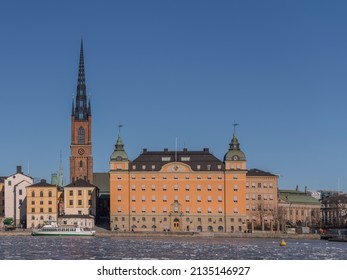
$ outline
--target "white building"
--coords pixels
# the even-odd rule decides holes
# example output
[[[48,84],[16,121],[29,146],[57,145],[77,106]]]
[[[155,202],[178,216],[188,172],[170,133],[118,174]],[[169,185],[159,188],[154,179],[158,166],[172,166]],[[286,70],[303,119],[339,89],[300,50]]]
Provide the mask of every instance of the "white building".
[[[33,179],[28,176],[23,174],[21,166],[17,166],[17,171],[15,174],[11,175],[5,179],[4,183],[5,211],[5,218],[13,218],[16,226],[20,226],[22,223],[25,227],[26,219],[26,187],[33,184]]]

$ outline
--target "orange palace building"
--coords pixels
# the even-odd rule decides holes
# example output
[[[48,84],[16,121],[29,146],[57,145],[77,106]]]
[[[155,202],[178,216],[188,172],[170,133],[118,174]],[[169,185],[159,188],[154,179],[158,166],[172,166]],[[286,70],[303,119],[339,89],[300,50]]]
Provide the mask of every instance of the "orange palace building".
[[[186,149],[182,151],[149,151],[145,149],[135,160],[130,161],[124,149],[124,145],[119,135],[113,152],[110,159],[110,230],[129,231],[161,231],[242,232],[247,230],[246,211],[246,158],[234,133],[229,149],[225,155],[224,162],[218,159],[205,148],[201,151],[190,151]]]

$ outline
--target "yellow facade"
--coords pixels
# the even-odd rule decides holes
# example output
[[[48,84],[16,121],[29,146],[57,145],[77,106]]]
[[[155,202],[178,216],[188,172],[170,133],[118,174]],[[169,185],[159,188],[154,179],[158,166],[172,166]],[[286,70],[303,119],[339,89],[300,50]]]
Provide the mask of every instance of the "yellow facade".
[[[27,228],[35,228],[43,225],[50,222],[57,222],[58,214],[58,210],[59,194],[57,186],[48,184],[45,180],[40,181],[42,182],[32,185],[31,185],[26,188],[27,194]]]
[[[84,180],[79,179],[64,187],[64,211],[63,215],[67,216],[70,215],[89,215],[96,216],[96,205],[97,191],[97,187]]]

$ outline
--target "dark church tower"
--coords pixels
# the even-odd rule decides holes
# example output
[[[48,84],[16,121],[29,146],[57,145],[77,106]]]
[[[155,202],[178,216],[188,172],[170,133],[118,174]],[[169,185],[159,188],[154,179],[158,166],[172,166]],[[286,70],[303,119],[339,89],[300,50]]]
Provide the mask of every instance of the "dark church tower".
[[[80,56],[79,65],[78,79],[76,99],[74,101],[73,99],[71,121],[71,143],[70,150],[71,148],[70,165],[70,181],[72,182],[78,179],[83,179],[93,184],[93,168],[92,145],[92,135],[91,124],[92,120],[90,100],[88,100],[86,93],[83,47],[83,40],[81,40]]]

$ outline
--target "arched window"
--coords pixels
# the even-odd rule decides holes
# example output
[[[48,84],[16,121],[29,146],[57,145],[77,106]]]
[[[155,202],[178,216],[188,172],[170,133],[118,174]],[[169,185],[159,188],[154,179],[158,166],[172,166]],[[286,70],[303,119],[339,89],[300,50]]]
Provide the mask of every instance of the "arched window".
[[[53,192],[49,191],[49,197],[52,197],[52,193]]]
[[[31,193],[32,197],[35,197],[35,192],[33,190]]]
[[[83,167],[83,161],[80,161],[79,166],[82,167]]]
[[[40,197],[43,197],[43,191],[40,191]]]
[[[78,144],[85,144],[85,131],[83,127],[80,127],[78,130]]]

